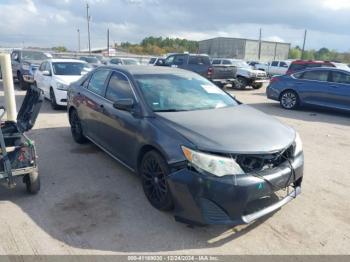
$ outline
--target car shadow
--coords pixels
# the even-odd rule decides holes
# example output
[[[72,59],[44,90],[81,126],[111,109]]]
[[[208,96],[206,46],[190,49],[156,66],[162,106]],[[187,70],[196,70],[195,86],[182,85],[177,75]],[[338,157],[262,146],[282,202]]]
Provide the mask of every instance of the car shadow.
[[[251,106],[267,114],[283,118],[295,119],[304,121],[309,122],[325,122],[325,123],[341,125],[348,126],[350,125],[350,113],[338,110],[330,109],[326,109],[315,107],[305,107],[295,110],[288,110],[281,108],[278,102],[268,102],[264,103],[254,103],[248,104]]]
[[[33,221],[36,228],[26,232],[34,232],[42,230],[51,237],[72,247],[93,250],[121,252],[148,252],[177,251],[218,247],[235,240],[263,224],[272,214],[250,225],[233,227],[223,226],[192,227],[174,221],[173,213],[164,213],[153,208],[148,202],[143,193],[141,184],[138,177],[92,144],[78,145],[73,142],[68,128],[53,128],[31,130],[27,135],[35,141],[39,157],[39,170],[42,184],[42,188],[38,195],[33,196],[27,195],[20,180],[18,186],[12,190],[0,187],[0,203],[4,201],[9,202],[24,213],[21,219],[29,219]],[[12,210],[8,210],[10,219]],[[25,221],[28,225],[33,223]]]

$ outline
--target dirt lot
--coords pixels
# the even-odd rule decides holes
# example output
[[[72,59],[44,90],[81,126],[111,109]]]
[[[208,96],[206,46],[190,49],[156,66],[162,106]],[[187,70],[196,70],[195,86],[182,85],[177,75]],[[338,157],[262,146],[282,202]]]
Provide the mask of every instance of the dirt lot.
[[[171,214],[159,212],[150,206],[143,194],[138,178],[92,144],[81,146],[74,143],[71,136],[65,111],[53,111],[46,101],[35,127],[28,135],[36,141],[39,157],[39,166],[42,179],[42,190],[38,196],[28,196],[25,192],[22,183],[13,191],[0,187],[0,254],[105,254],[150,253],[167,254],[171,253],[182,254],[350,254],[350,115],[311,109],[299,111],[286,111],[281,109],[278,104],[267,100],[263,89],[258,91],[233,91],[239,100],[278,118],[283,122],[292,126],[299,132],[304,142],[306,164],[302,195],[273,215],[248,226],[242,226],[234,228],[222,227],[191,228],[175,222]],[[21,101],[25,92],[16,90],[17,101]],[[2,87],[0,82],[0,104],[4,104]]]

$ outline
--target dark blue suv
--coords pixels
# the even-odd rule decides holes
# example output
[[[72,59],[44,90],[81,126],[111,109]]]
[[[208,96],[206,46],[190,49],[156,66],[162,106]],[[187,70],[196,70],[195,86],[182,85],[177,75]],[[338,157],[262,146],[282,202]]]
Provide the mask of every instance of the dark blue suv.
[[[286,109],[294,109],[299,106],[310,105],[332,108],[350,111],[350,71],[333,68],[314,68],[290,75],[279,76],[272,78],[270,83],[266,91],[268,98],[273,100],[280,101],[281,106]]]

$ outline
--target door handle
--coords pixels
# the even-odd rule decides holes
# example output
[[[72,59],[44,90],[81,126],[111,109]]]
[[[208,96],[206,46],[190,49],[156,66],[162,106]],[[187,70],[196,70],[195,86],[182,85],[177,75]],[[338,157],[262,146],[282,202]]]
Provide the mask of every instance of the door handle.
[[[331,88],[337,89],[339,87],[336,85],[330,85]]]

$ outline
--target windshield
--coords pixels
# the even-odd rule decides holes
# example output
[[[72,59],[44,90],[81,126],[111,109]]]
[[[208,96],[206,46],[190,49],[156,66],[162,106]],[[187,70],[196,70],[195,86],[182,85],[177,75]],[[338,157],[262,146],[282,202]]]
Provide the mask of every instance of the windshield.
[[[132,59],[124,59],[124,64],[127,65],[137,65],[140,63],[136,60]]]
[[[85,57],[81,59],[89,63],[95,63],[96,64],[100,62],[96,57]]]
[[[27,60],[44,60],[50,57],[48,57],[48,56],[41,52],[31,51],[22,51],[22,59]]]
[[[209,81],[199,76],[193,75],[185,76],[174,74],[155,74],[153,75],[136,75],[135,77],[140,88],[148,104],[154,112],[165,112],[188,111],[228,107],[237,105],[237,102],[230,96]]]
[[[89,69],[88,65],[84,63],[74,62],[54,62],[56,63],[52,63],[53,67],[54,74],[57,75],[81,75],[91,70],[92,69]]]

